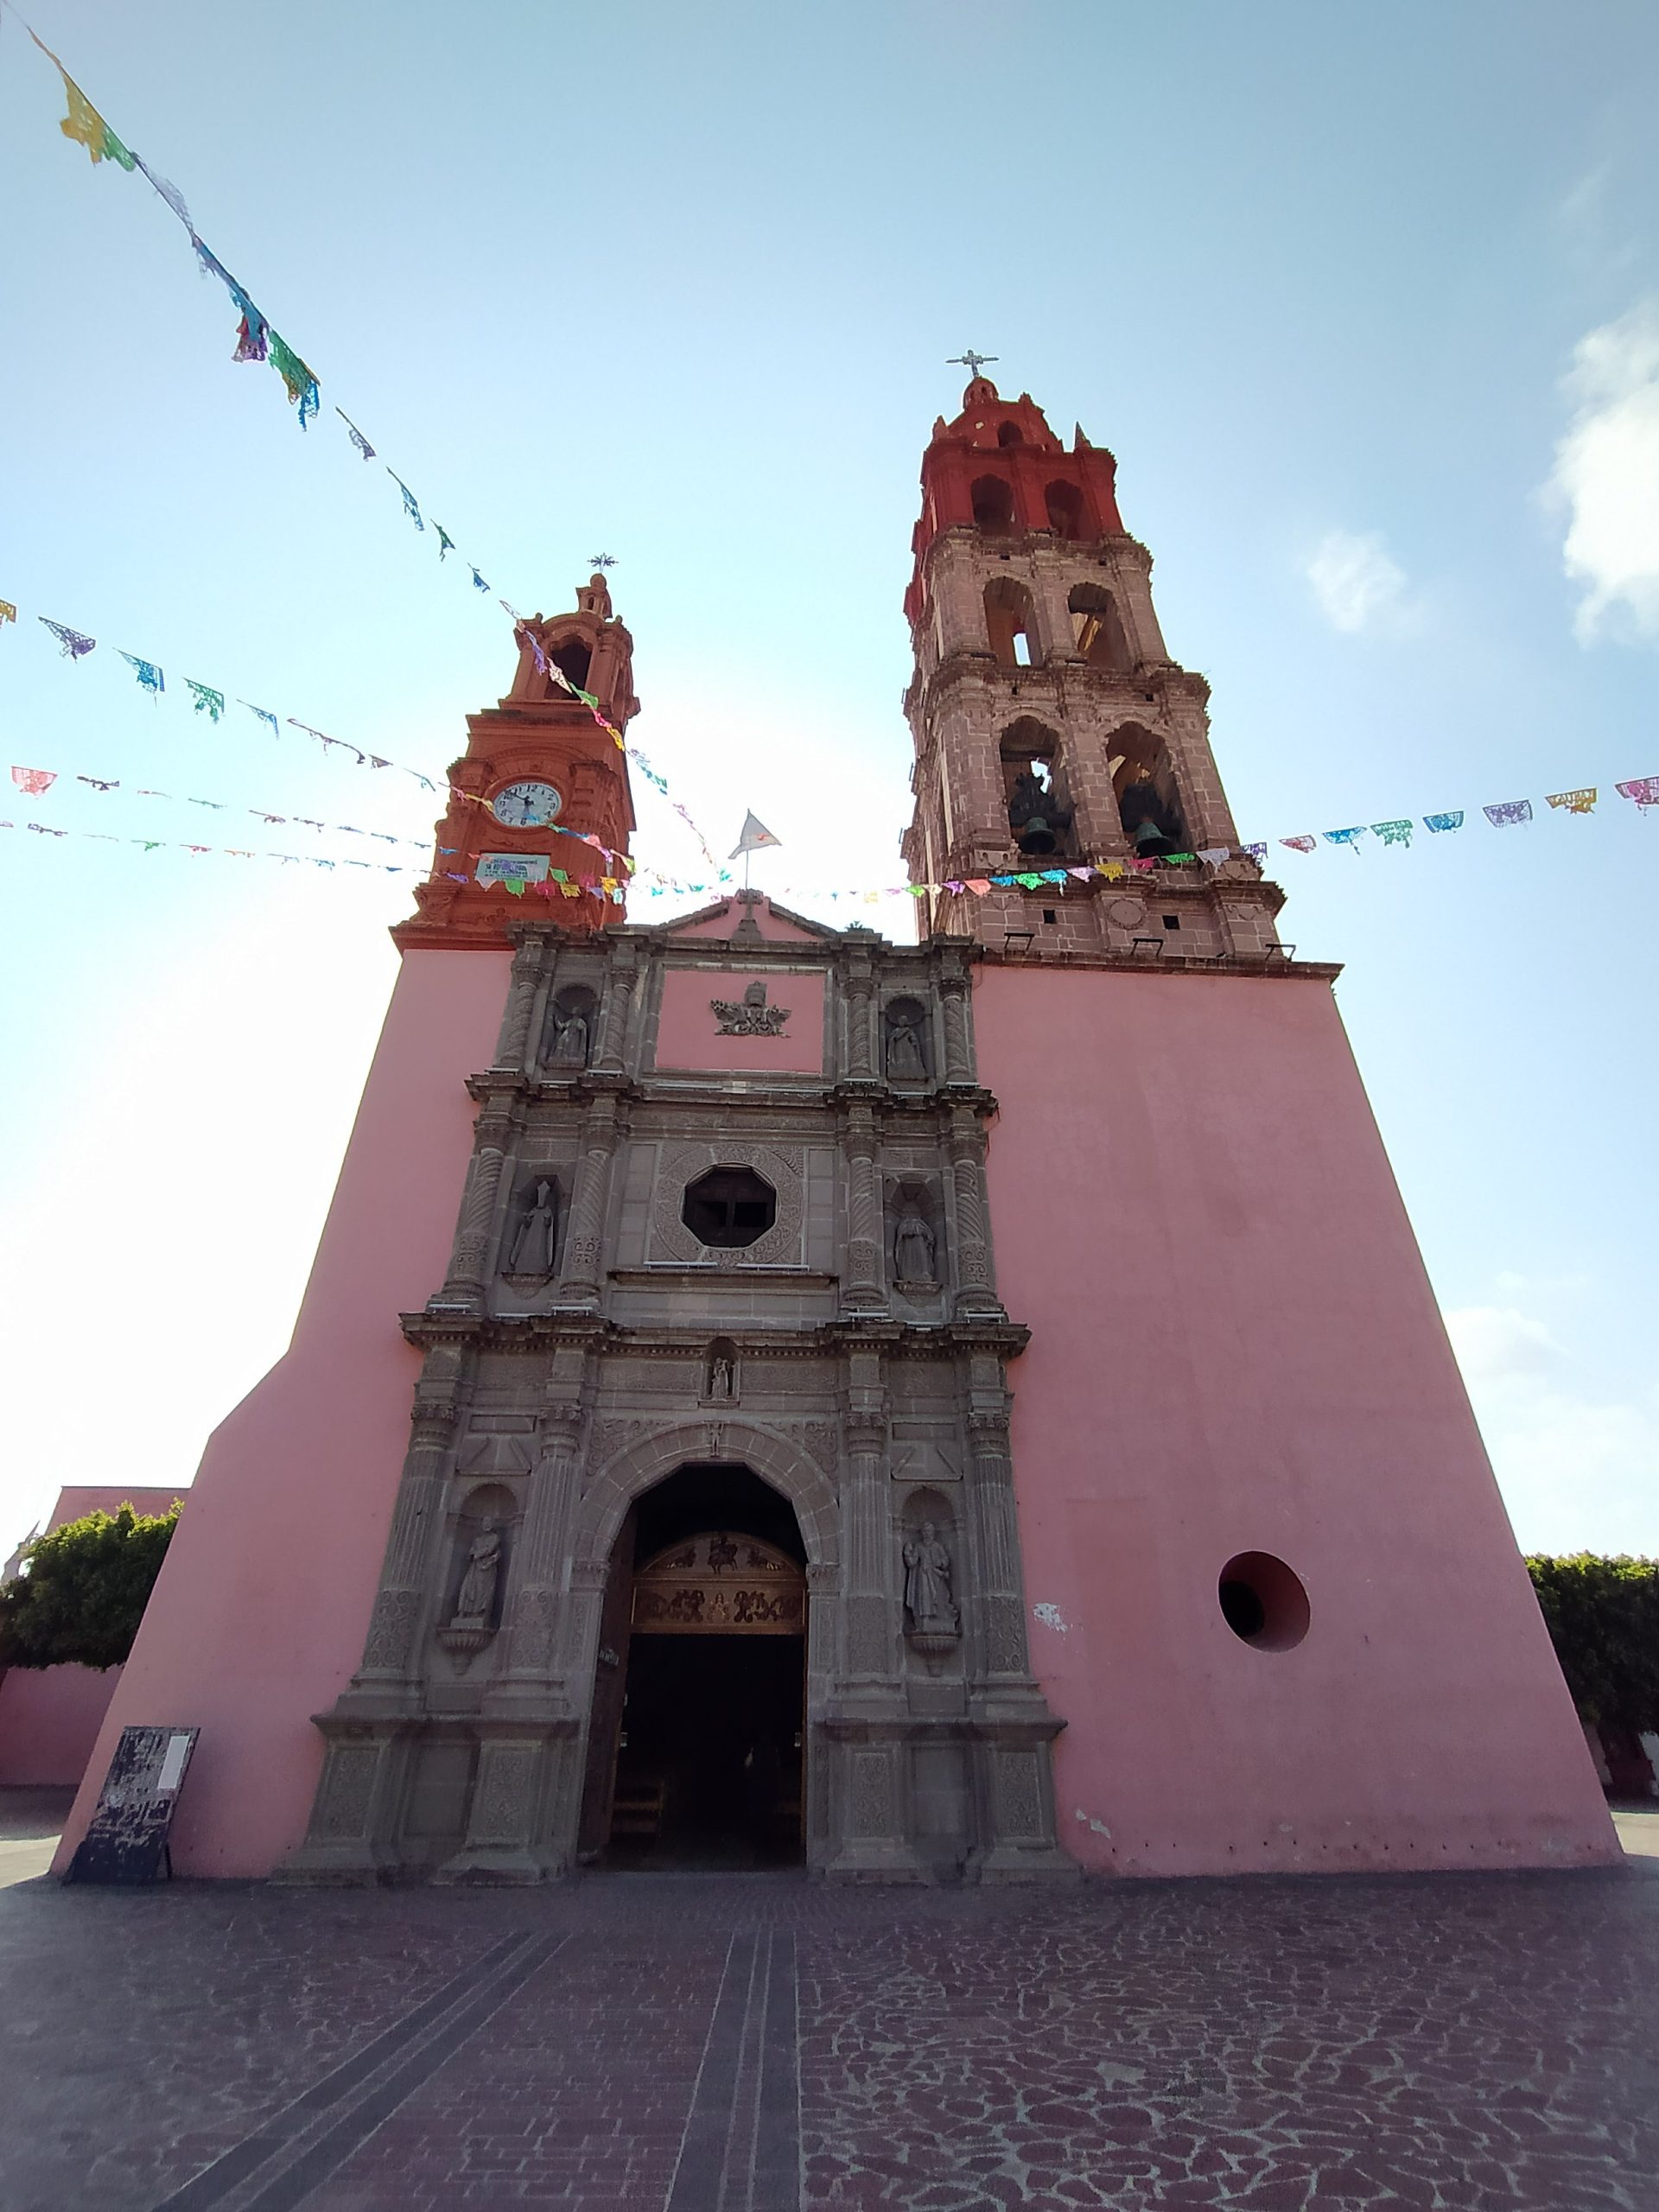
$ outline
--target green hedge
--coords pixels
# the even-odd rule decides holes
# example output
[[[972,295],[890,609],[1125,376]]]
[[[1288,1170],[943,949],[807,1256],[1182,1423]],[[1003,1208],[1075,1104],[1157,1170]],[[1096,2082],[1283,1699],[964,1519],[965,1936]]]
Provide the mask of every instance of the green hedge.
[[[1581,1718],[1592,1723],[1636,1731],[1659,1730],[1659,1560],[1626,1556],[1607,1557],[1582,1554],[1566,1557],[1529,1556],[1527,1564],[1568,1687]]]
[[[168,1515],[140,1517],[128,1503],[113,1517],[99,1510],[51,1532],[27,1547],[22,1573],[0,1587],[0,1668],[42,1669],[68,1662],[102,1670],[125,1661],[177,1522],[181,1503],[175,1501]]]

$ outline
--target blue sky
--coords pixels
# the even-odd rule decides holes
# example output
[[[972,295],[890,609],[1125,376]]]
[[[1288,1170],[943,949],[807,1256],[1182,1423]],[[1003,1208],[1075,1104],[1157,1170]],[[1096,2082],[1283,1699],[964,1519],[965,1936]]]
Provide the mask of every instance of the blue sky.
[[[1347,966],[1338,993],[1524,1545],[1659,1551],[1652,963],[1659,825],[1611,795],[1614,779],[1659,772],[1659,274],[1651,106],[1659,20],[1649,5],[1117,5],[531,6],[38,3],[31,19],[121,135],[185,193],[200,232],[323,379],[324,422],[302,436],[270,371],[232,364],[235,316],[149,188],[61,138],[57,79],[10,16],[0,26],[0,267],[8,454],[0,505],[0,592],[23,616],[0,637],[0,709],[10,759],[64,779],[10,819],[232,845],[270,843],[249,806],[422,837],[434,810],[418,787],[230,711],[218,727],[188,711],[187,675],[436,774],[511,671],[505,626],[327,416],[337,401],[507,598],[551,611],[607,549],[645,706],[633,734],[722,850],[750,804],[785,841],[756,879],[826,916],[829,886],[893,882],[907,803],[903,593],[921,446],[962,383],[944,359],[970,345],[1001,357],[991,374],[1116,451],[1127,526],[1149,544],[1169,649],[1212,679],[1215,748],[1247,839],[1599,785],[1596,816],[1283,861],[1288,938]],[[384,927],[407,909],[407,880],[16,833],[4,834],[3,1234],[12,1452],[0,1482],[0,1550],[67,1481],[185,1482],[207,1432],[285,1342],[394,968]],[[640,857],[700,873],[675,817],[642,790]],[[90,660],[60,660],[36,613],[96,636]],[[148,701],[114,647],[158,660],[169,690]],[[305,849],[346,859],[364,843],[334,830]]]

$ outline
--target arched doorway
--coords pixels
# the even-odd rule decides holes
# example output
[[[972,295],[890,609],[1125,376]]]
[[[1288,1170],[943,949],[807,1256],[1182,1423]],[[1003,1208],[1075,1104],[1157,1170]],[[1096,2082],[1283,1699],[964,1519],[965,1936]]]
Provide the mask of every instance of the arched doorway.
[[[583,1823],[591,1851],[608,1867],[743,1868],[797,1865],[804,1856],[805,1553],[790,1503],[745,1467],[686,1465],[641,1497],[628,1514],[613,1559],[594,1698]]]

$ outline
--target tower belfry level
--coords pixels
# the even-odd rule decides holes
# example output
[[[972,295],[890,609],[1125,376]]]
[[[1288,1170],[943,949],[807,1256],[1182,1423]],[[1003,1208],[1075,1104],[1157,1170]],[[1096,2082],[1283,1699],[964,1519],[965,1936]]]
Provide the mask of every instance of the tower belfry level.
[[[1112,457],[977,376],[927,447],[911,589],[915,813],[904,842],[913,882],[935,885],[915,946],[811,922],[745,891],[663,925],[639,925],[589,887],[632,828],[626,756],[537,661],[550,659],[622,728],[634,711],[631,643],[597,572],[569,612],[527,626],[509,695],[470,721],[432,880],[396,936],[403,963],[289,1351],[212,1438],[63,1843],[73,1851],[121,1726],[164,1718],[201,1730],[172,1847],[181,1872],[331,1881],[540,1882],[581,1865],[801,1865],[823,1878],[899,1881],[1595,1863],[1618,1850],[1333,1002],[1332,967],[1297,961],[1276,934],[1282,893],[1241,855],[1210,749],[1205,681],[1168,657],[1151,602],[1149,556],[1121,524]],[[1121,855],[1122,879],[991,884]]]

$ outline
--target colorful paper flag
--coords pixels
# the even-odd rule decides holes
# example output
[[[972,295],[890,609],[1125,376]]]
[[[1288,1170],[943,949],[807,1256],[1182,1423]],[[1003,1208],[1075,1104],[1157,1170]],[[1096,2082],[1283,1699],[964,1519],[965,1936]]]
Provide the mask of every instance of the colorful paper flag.
[[[1357,825],[1351,827],[1323,833],[1327,841],[1351,850],[1357,850],[1357,840],[1365,833],[1365,825]]]
[[[1583,788],[1547,795],[1547,804],[1552,809],[1567,810],[1574,814],[1589,814],[1593,811],[1598,795],[1597,787]]]
[[[225,704],[225,694],[188,677],[184,682],[193,696],[194,713],[207,713],[211,722],[216,723],[222,718]]]
[[[417,503],[409,487],[388,467],[386,472],[400,489],[405,511],[417,530],[424,531],[424,525]]]
[[[1493,826],[1511,826],[1530,821],[1533,816],[1531,803],[1527,799],[1484,805],[1482,810]]]
[[[43,795],[56,780],[56,772],[13,766],[10,771],[12,781],[20,790],[31,796]]]
[[[319,383],[309,368],[273,328],[268,334],[269,359],[286,385],[290,404],[298,405],[300,426],[303,430],[320,411]]]
[[[134,670],[138,682],[153,697],[161,696],[164,690],[164,679],[162,672],[155,664],[118,648],[121,657],[128,661]]]
[[[0,626],[8,622],[16,625],[17,619],[17,608],[12,602],[0,601]]]
[[[1618,794],[1631,801],[1641,810],[1659,806],[1659,776],[1630,779],[1616,783],[1615,789]]]
[[[1279,842],[1283,845],[1304,854],[1313,853],[1317,848],[1317,839],[1309,834],[1282,838]]]
[[[1427,827],[1433,832],[1457,831],[1464,823],[1465,815],[1463,810],[1433,814],[1423,817]]]
[[[95,650],[95,640],[90,637],[41,616],[38,620],[60,641],[63,656],[77,659]]]
[[[345,416],[343,410],[336,407],[335,411],[346,428],[353,442],[365,462],[375,458],[376,450],[352,421]]]
[[[1385,845],[1410,845],[1414,823],[1408,819],[1397,819],[1370,825],[1373,833]]]

